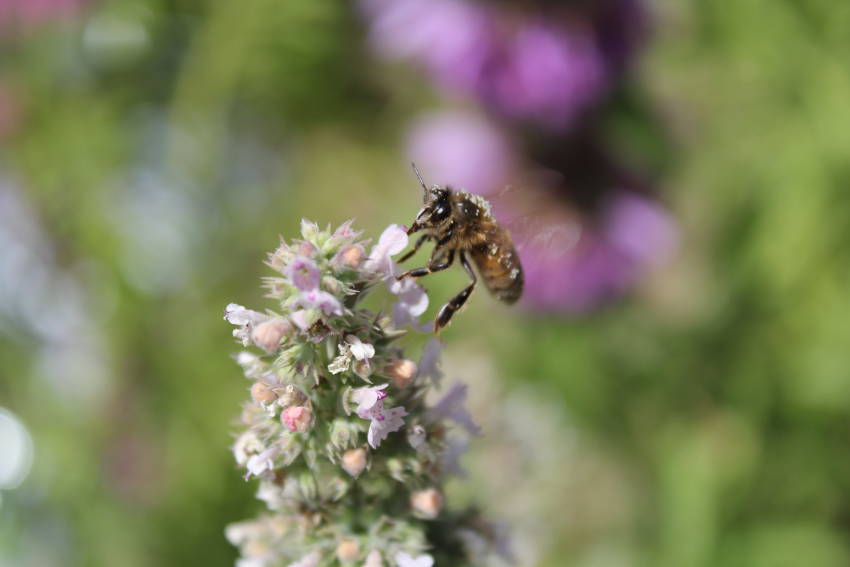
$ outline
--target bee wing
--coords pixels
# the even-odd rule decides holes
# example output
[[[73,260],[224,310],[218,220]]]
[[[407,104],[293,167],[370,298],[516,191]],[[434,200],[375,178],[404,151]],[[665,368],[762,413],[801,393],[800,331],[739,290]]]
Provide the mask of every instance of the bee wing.
[[[508,230],[518,250],[533,247],[539,251],[557,254],[562,254],[570,251],[579,243],[585,224],[583,217],[566,199],[559,199],[557,195],[541,188],[553,185],[557,180],[557,174],[541,172],[528,181],[520,184],[507,185],[489,198],[494,216],[501,226]]]

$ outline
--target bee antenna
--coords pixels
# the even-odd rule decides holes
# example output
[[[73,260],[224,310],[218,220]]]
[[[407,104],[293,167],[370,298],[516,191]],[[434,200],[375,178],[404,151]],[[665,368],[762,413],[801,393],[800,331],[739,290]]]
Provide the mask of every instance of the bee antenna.
[[[420,172],[414,162],[411,162],[411,165],[425,193],[426,198],[427,196],[428,189]]]

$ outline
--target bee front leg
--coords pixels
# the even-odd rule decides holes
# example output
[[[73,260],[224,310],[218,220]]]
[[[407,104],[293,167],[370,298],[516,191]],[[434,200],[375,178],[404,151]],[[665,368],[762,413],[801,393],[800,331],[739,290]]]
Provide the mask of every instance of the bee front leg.
[[[415,254],[421,246],[424,243],[431,238],[431,234],[427,234],[422,236],[418,239],[414,245],[413,249],[411,250],[400,258],[398,260],[399,263],[404,262]]]
[[[460,260],[462,265],[470,277],[472,281],[469,285],[441,308],[436,317],[435,322],[435,334],[439,335],[440,330],[448,325],[453,316],[466,302],[474,289],[477,282],[477,277],[463,252],[460,252]]]
[[[412,277],[417,278],[439,271],[447,269],[453,264],[455,254],[453,249],[447,252],[445,261],[441,263],[438,263],[440,259],[443,255],[432,259],[428,266],[422,268],[412,269],[397,276],[397,280],[401,280],[407,277]]]

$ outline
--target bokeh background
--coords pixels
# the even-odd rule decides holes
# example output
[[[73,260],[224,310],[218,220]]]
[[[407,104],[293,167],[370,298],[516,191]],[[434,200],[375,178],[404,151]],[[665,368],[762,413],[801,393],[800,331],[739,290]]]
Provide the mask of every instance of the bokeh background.
[[[821,0],[597,0],[506,2],[482,0],[245,1],[173,0],[1,0],[0,5],[0,566],[232,566],[236,555],[223,536],[224,524],[253,515],[260,507],[232,463],[230,431],[247,387],[229,356],[237,350],[221,312],[229,301],[261,308],[262,259],[281,235],[294,237],[301,217],[335,224],[352,217],[375,238],[388,223],[409,223],[419,206],[420,190],[408,164],[415,159],[428,182],[453,184],[488,195],[520,247],[528,278],[525,301],[507,309],[480,292],[446,333],[446,379],[471,382],[472,411],[486,430],[464,461],[468,476],[451,486],[454,501],[475,499],[512,530],[519,566],[840,567],[850,564],[850,73],[850,3]],[[427,279],[433,311],[465,283],[460,269]]]

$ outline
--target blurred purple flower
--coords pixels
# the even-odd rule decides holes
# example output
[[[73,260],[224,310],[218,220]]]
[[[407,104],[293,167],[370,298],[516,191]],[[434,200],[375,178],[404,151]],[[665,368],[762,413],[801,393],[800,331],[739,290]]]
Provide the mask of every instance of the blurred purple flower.
[[[674,222],[662,208],[645,197],[619,191],[605,203],[597,222],[593,224],[568,214],[559,219],[537,220],[519,228],[514,235],[525,273],[524,303],[534,309],[582,311],[625,292],[647,268],[663,262],[676,250],[678,237]]]
[[[480,194],[487,194],[496,191],[500,183],[508,177],[514,161],[513,153],[507,138],[499,128],[486,119],[470,113],[448,111],[431,113],[422,118],[412,127],[408,140],[408,154],[423,172],[428,182],[451,185],[456,188]]]
[[[440,357],[442,350],[442,344],[437,338],[431,338],[424,347],[418,366],[417,379],[429,378],[435,386],[439,386],[443,375],[440,365]]]
[[[498,55],[493,56],[476,89],[479,96],[485,103],[512,118],[531,120],[545,127],[557,130],[569,126],[578,114],[603,94],[606,82],[604,62],[591,37],[581,33],[572,32],[547,22],[532,19],[520,26]]]
[[[41,24],[74,16],[84,4],[84,0],[0,0],[0,27],[7,25],[26,27]]]
[[[473,420],[465,406],[468,390],[468,386],[464,384],[455,384],[428,412],[427,416],[430,420],[437,421],[448,419],[453,421],[465,429],[468,434],[475,436],[480,435],[481,429]]]
[[[537,13],[526,14],[468,0],[362,0],[361,4],[371,25],[371,39],[376,52],[388,58],[408,58],[416,60],[426,68],[443,88],[475,96],[496,113],[515,119],[532,121],[547,129],[560,130],[567,128],[580,113],[605,93],[609,80],[609,69],[592,22],[571,23],[565,18]]]
[[[460,0],[360,0],[364,13],[371,25],[371,39],[376,52],[390,59],[403,58],[417,59],[436,75],[437,79],[449,85],[474,85],[487,60],[492,45],[490,15],[484,5]]]

